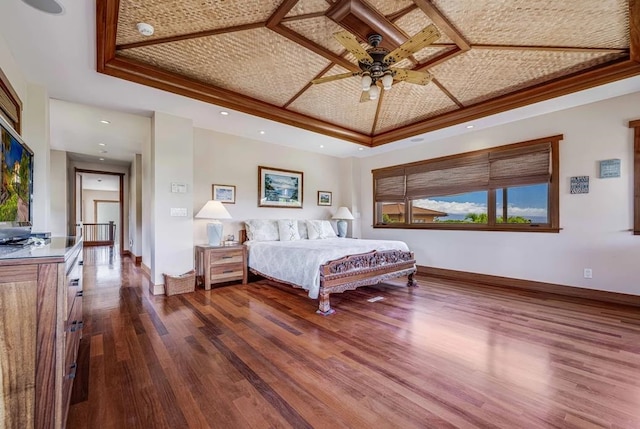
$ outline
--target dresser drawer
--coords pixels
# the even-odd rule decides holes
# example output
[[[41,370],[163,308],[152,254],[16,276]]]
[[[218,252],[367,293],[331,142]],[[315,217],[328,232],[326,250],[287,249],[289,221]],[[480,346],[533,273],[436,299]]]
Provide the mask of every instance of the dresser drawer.
[[[232,264],[227,264],[216,266],[212,266],[210,269],[210,276],[211,282],[220,282],[234,280],[243,278],[243,263],[234,263]]]
[[[223,264],[228,264],[237,263],[242,264],[244,260],[243,253],[242,249],[229,249],[231,250],[211,252],[210,257],[210,265],[213,266]]]

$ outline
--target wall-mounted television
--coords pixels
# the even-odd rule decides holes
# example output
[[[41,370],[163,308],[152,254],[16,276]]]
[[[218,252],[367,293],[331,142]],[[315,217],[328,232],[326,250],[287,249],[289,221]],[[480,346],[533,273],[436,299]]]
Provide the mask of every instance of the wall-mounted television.
[[[33,168],[33,152],[24,142],[15,130],[0,116],[0,133],[1,155],[0,171],[1,175],[0,186],[0,244],[24,239],[30,236],[32,223]]]

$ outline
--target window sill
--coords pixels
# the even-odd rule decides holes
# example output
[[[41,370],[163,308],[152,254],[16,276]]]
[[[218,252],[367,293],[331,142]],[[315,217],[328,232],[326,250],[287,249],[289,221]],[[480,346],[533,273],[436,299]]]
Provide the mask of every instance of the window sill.
[[[432,224],[428,225],[406,224],[378,224],[373,226],[373,228],[390,229],[405,229],[444,230],[469,231],[488,231],[511,232],[532,232],[555,233],[559,233],[561,228],[545,226],[530,225],[525,227],[519,226],[496,226],[465,224],[448,224],[436,225]]]

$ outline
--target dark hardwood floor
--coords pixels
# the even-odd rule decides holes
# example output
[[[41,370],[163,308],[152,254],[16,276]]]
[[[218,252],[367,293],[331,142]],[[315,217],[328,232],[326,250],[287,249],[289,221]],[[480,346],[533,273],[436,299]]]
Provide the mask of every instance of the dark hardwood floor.
[[[168,297],[149,295],[147,280],[129,259],[112,258],[104,247],[85,249],[84,294],[85,328],[67,428],[427,428],[640,428],[640,310],[563,297],[419,278],[420,288],[405,288],[402,281],[331,296],[336,314],[326,317],[315,314],[316,304],[301,291],[263,281]],[[366,300],[378,296],[385,299],[371,303]]]

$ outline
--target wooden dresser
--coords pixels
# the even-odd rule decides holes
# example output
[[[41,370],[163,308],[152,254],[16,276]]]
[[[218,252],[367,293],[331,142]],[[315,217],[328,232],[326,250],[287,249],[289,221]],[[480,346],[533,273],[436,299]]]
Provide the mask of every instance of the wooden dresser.
[[[30,246],[16,248],[0,247],[0,349],[2,394],[0,398],[0,428],[64,428],[75,374],[77,353],[82,330],[82,242],[79,238],[52,238],[50,243],[40,247]]]
[[[225,246],[220,247],[205,245],[199,245],[195,247],[195,260],[196,274],[198,278],[203,284],[206,290],[210,290],[212,284],[222,283],[232,281],[242,281],[243,285],[247,283],[247,254],[245,245]]]

